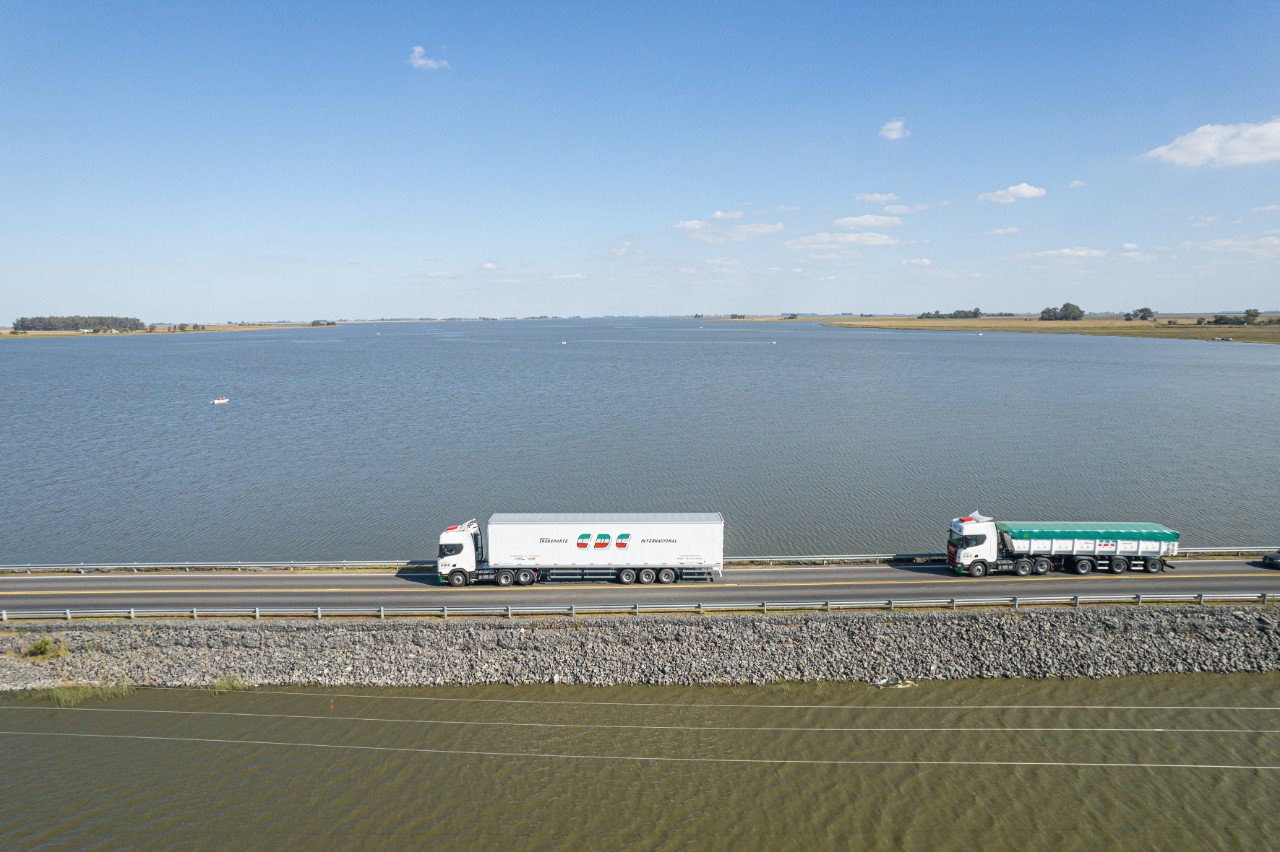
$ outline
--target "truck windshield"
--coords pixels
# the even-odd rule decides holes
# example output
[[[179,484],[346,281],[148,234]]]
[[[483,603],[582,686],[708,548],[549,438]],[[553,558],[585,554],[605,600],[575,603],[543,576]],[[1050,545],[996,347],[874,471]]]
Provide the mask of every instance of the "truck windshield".
[[[951,532],[949,535],[948,543],[958,549],[963,549],[983,544],[986,539],[985,535],[964,536]]]
[[[439,547],[439,557],[442,558],[456,555],[462,552],[463,548],[462,544],[441,544]]]

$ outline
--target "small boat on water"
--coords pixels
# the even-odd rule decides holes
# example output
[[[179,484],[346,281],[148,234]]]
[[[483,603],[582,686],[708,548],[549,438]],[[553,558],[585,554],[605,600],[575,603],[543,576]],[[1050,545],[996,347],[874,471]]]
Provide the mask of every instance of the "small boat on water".
[[[216,405],[220,405],[229,403],[229,398],[226,396],[222,396],[212,400],[211,404]]]

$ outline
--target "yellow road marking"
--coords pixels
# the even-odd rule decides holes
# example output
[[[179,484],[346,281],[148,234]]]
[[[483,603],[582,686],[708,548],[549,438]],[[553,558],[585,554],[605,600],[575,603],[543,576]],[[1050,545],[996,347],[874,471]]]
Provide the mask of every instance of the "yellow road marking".
[[[409,586],[388,585],[384,587],[296,588],[264,586],[257,588],[146,589],[72,590],[57,589],[0,591],[0,596],[69,595],[110,595],[227,594],[384,593],[390,592],[403,593],[420,592],[432,589],[443,590],[449,588],[442,584]],[[704,588],[747,587],[770,587],[774,588],[879,585],[886,586],[917,585],[944,582],[950,574],[938,577],[904,580],[865,580],[818,582],[740,583],[718,583]],[[1087,575],[1038,578],[1016,578],[1020,583],[1056,580],[1105,582],[1115,578],[1111,575]],[[1228,574],[1183,574],[1165,579],[1189,579],[1255,577],[1260,576],[1252,573],[1232,573]],[[477,592],[499,592],[508,590],[495,586],[476,586],[468,589]],[[688,590],[693,584],[667,586],[653,585],[649,589]],[[554,587],[551,583],[534,587],[550,591]],[[990,579],[967,585],[973,586],[991,583]]]

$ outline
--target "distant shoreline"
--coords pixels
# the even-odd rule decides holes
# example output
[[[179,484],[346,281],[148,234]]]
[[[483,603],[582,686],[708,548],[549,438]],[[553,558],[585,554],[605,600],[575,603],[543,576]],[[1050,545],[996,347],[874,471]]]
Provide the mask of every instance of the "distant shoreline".
[[[1213,314],[1161,315],[1157,321],[1126,321],[1121,317],[1090,317],[1077,321],[1041,321],[1038,316],[988,317],[977,319],[923,319],[911,317],[880,316],[866,317],[831,316],[802,316],[789,320],[782,316],[756,317],[723,320],[735,322],[812,322],[831,327],[942,331],[1029,333],[1036,334],[1074,334],[1123,337],[1213,341],[1217,338],[1240,342],[1280,344],[1280,324],[1266,325],[1196,325],[1197,317],[1211,318]],[[1263,314],[1264,321],[1280,318],[1274,314]],[[1176,324],[1167,324],[1172,319]]]
[[[108,333],[86,333],[79,331],[31,331],[14,335],[11,330],[0,332],[0,339],[42,339],[71,337],[76,338],[108,338],[178,334],[185,335],[224,332],[256,331],[277,329],[314,328],[308,324],[303,323],[293,324],[273,323],[275,324],[213,324],[203,325],[199,330],[169,331],[177,325],[157,325],[155,331],[151,332],[145,330]],[[322,328],[326,326],[316,326]]]

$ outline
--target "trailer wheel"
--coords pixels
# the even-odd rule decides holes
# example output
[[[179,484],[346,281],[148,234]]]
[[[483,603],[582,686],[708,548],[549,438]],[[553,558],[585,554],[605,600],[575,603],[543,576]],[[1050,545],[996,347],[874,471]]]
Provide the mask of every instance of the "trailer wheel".
[[[515,580],[517,584],[523,586],[528,586],[533,584],[536,579],[536,574],[532,569],[526,568],[522,568],[517,571]]]
[[[1164,567],[1163,559],[1158,558],[1148,558],[1145,563],[1145,571],[1152,573],[1158,573],[1162,571]]]
[[[972,563],[968,566],[968,571],[971,576],[977,578],[985,576],[988,572],[988,566],[986,562],[979,560]]]
[[[453,571],[448,578],[449,584],[454,587],[462,587],[468,585],[468,579],[466,573],[461,571]]]
[[[1130,567],[1127,559],[1123,557],[1112,557],[1110,564],[1110,572],[1117,575],[1122,575],[1128,572]]]
[[[651,568],[644,568],[639,571],[637,579],[640,584],[652,584],[656,578],[656,572]]]
[[[1088,575],[1093,569],[1094,565],[1092,560],[1088,558],[1082,557],[1076,559],[1073,566],[1075,573],[1079,575]]]
[[[1028,576],[1032,573],[1033,567],[1032,561],[1024,558],[1016,560],[1013,566],[1013,570],[1016,575],[1022,577]]]
[[[658,570],[657,579],[660,584],[671,584],[675,583],[677,579],[677,575],[675,570],[670,568],[665,568]]]
[[[1049,559],[1041,557],[1034,560],[1032,570],[1035,575],[1040,576],[1046,576],[1052,569],[1052,563]]]
[[[509,587],[515,582],[515,573],[508,569],[504,569],[499,571],[495,578],[497,585],[504,587]]]
[[[634,583],[636,579],[636,573],[635,569],[625,568],[620,570],[617,577],[619,582],[624,585],[629,585]]]

